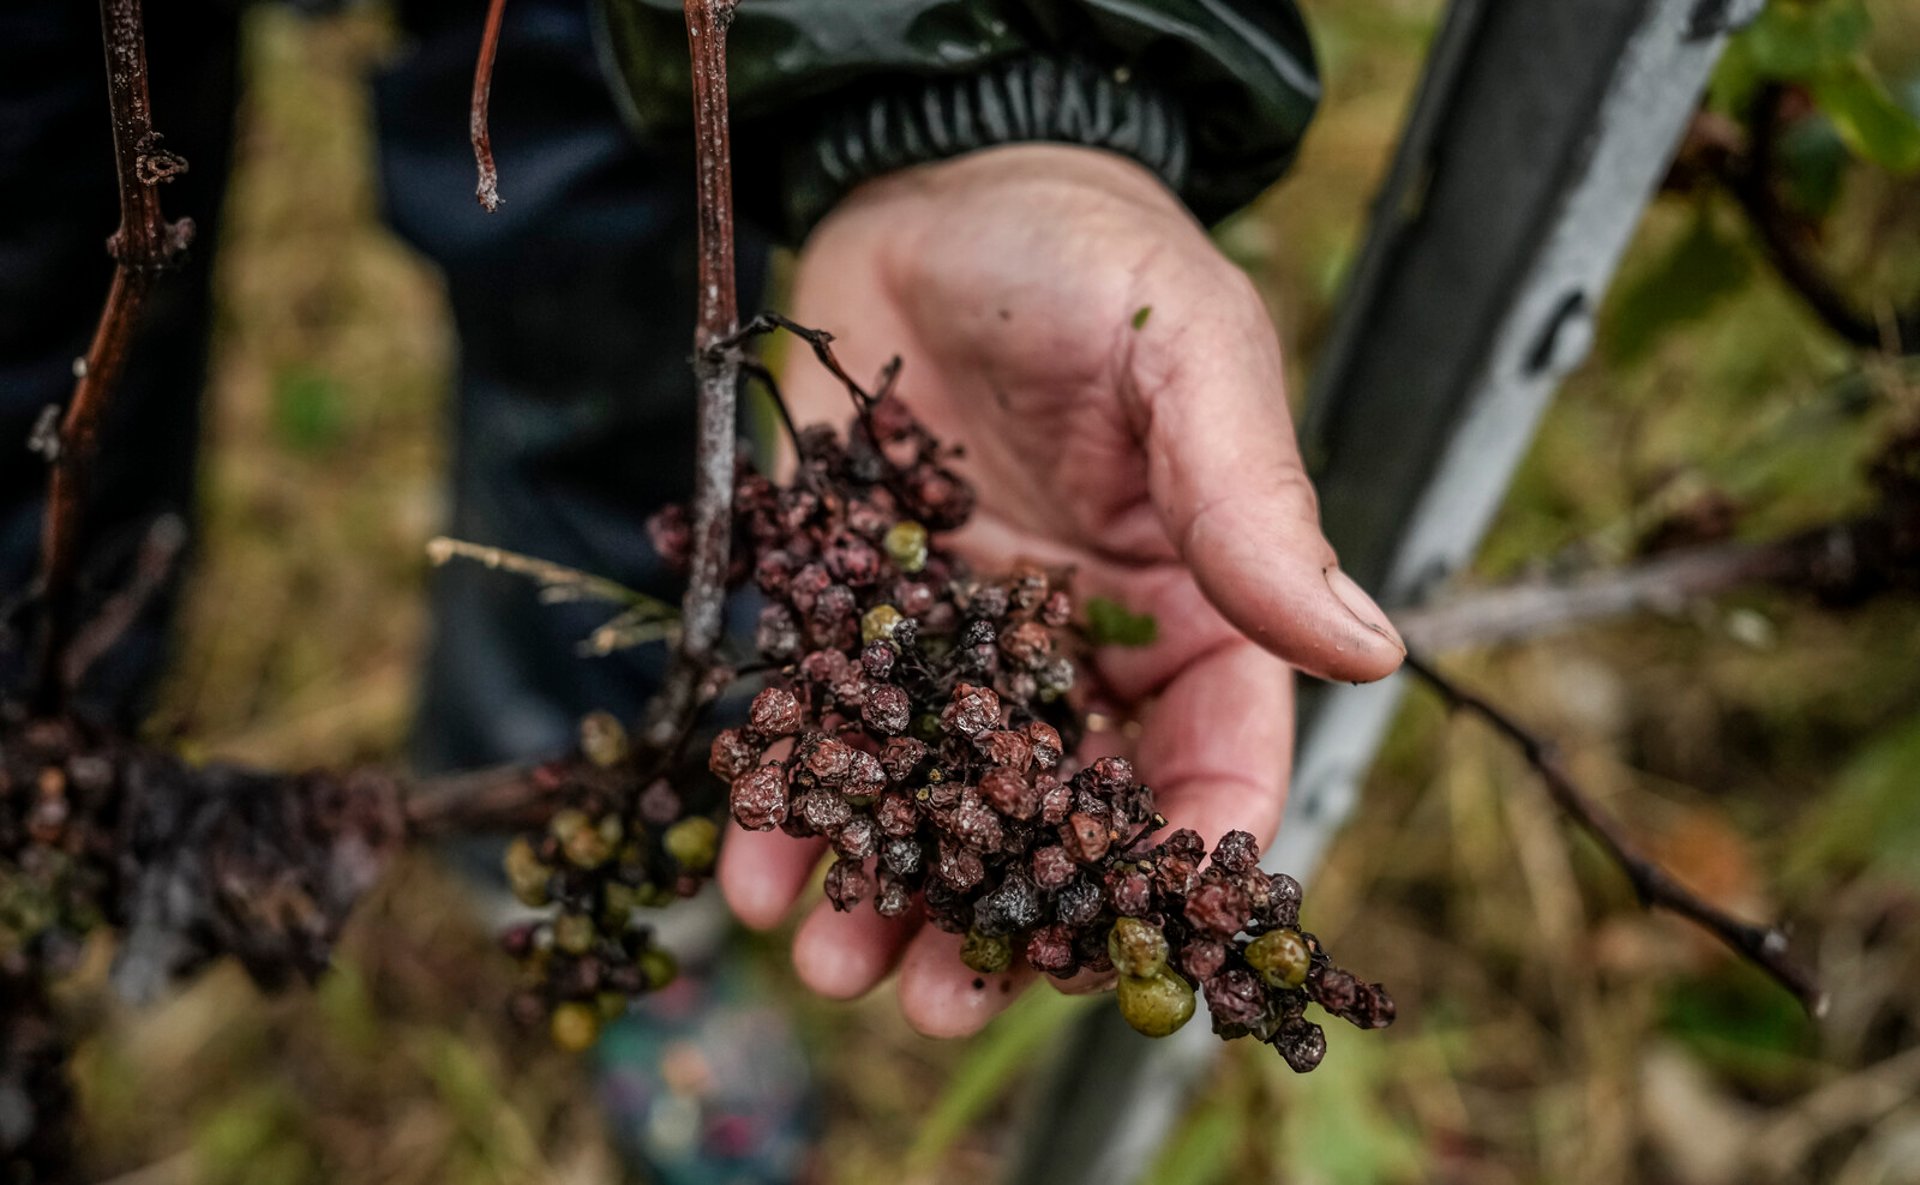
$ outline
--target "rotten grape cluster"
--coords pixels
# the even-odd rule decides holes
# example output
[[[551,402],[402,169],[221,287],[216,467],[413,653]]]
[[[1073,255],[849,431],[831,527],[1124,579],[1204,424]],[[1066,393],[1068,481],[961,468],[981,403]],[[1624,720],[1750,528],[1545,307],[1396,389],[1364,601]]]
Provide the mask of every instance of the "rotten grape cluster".
[[[510,887],[522,904],[551,909],[541,918],[513,926],[502,934],[502,946],[521,963],[526,983],[509,1006],[522,1024],[546,1022],[557,1045],[573,1051],[585,1050],[597,1038],[602,1022],[622,1014],[631,998],[662,988],[676,977],[676,962],[637,918],[639,910],[695,894],[711,874],[717,855],[719,828],[713,817],[691,810],[668,778],[641,776],[648,762],[633,750],[623,726],[608,713],[595,712],[581,721],[578,759],[552,763],[533,772],[558,800],[569,804],[554,813],[542,831],[517,837],[507,849],[505,867]]]
[[[869,905],[890,918],[920,908],[932,926],[963,936],[962,960],[984,975],[1021,961],[1056,978],[1115,972],[1120,1011],[1139,1032],[1166,1036],[1191,1018],[1198,986],[1221,1036],[1253,1035],[1274,1045],[1296,1071],[1311,1070],[1324,1054],[1324,1035],[1304,1014],[1309,1000],[1365,1029],[1390,1024],[1394,1006],[1384,991],[1335,966],[1313,936],[1298,930],[1299,883],[1259,869],[1255,840],[1242,831],[1226,834],[1210,853],[1191,829],[1151,838],[1166,827],[1149,789],[1120,756],[1075,763],[1086,720],[1074,694],[1077,655],[1087,649],[1064,574],[1024,563],[999,580],[975,578],[941,540],[965,523],[975,503],[971,487],[948,466],[952,456],[896,396],[855,394],[859,412],[844,437],[823,425],[796,432],[797,472],[781,485],[743,465],[735,483],[734,574],[765,597],[754,641],[762,664],[776,673],[753,700],[746,722],[714,738],[708,768],[728,785],[728,807],[739,826],[828,840],[834,853],[824,891],[837,910]],[[657,548],[684,563],[691,542],[686,515],[675,508],[650,524]]]
[[[329,966],[333,944],[355,900],[377,879],[405,837],[398,779],[371,769],[270,774],[220,763],[190,764],[169,753],[126,741],[77,714],[34,716],[20,702],[0,702],[0,975],[58,975],[70,966],[85,937],[98,926],[131,923],[116,957],[115,982],[137,998],[155,997],[173,979],[230,954],[264,987],[317,976]]]
[[[75,720],[29,719],[16,705],[3,705],[0,720],[0,974],[25,975],[32,966],[56,970],[70,964],[86,934],[101,924],[116,881],[117,768],[112,758],[100,751]]]

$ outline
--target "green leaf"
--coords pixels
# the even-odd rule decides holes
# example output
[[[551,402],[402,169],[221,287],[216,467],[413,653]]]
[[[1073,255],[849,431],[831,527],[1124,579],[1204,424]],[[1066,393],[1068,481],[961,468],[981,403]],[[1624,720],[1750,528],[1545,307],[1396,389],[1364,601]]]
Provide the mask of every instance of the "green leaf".
[[[1840,137],[1829,119],[1818,116],[1796,122],[1782,131],[1776,147],[1787,196],[1795,208],[1815,220],[1826,217],[1837,203],[1851,157],[1846,144]]]
[[[346,434],[347,422],[345,395],[339,383],[326,373],[304,368],[296,368],[276,375],[270,390],[270,420],[275,436],[283,447],[292,452],[308,455],[324,452],[339,443]]]
[[[1660,1026],[1709,1066],[1750,1080],[1783,1084],[1804,1069],[1812,1049],[1814,1028],[1795,999],[1758,971],[1746,966],[1729,966],[1724,972],[1707,978],[1676,981],[1665,990]]]
[[[342,1050],[366,1056],[376,1055],[381,1049],[383,1038],[378,1008],[368,988],[364,973],[356,961],[341,955],[314,991],[318,1013],[329,1039],[337,1043]]]
[[[1136,311],[1131,319],[1132,328],[1136,330],[1142,329],[1147,324],[1152,312],[1152,306],[1148,305],[1140,308]]]
[[[1752,267],[1744,249],[1717,231],[1709,210],[1703,207],[1689,230],[1660,261],[1622,287],[1615,301],[1609,325],[1608,350],[1616,362],[1629,363],[1644,355],[1668,329],[1700,318],[1745,285]]]
[[[1811,89],[1819,106],[1832,122],[1837,133],[1855,155],[1900,176],[1920,172],[1920,122],[1897,102],[1881,80],[1863,63],[1855,59],[1839,65],[1812,80]]]
[[[1759,75],[1780,80],[1808,80],[1846,62],[1860,50],[1871,30],[1871,19],[1862,0],[1773,0],[1751,26],[1736,37],[1733,48]]]
[[[1107,598],[1096,597],[1088,599],[1085,606],[1088,621],[1087,634],[1093,645],[1115,645],[1133,647],[1150,645],[1158,639],[1157,621],[1152,615],[1132,613],[1120,602]]]
[[[298,1185],[314,1179],[316,1166],[310,1154],[298,1103],[279,1083],[267,1082],[228,1099],[197,1125],[191,1140],[197,1180],[214,1185]]]
[[[1811,887],[1832,882],[1835,877],[1864,869],[1920,889],[1920,717],[1918,713],[1888,728],[1863,745],[1840,772],[1829,792],[1807,811],[1806,822],[1796,830],[1796,839],[1787,852],[1782,876],[1791,884]]]
[[[922,1125],[906,1158],[908,1178],[922,1175],[938,1164],[956,1141],[1050,1045],[1051,1038],[1090,1002],[1087,997],[1070,997],[1047,989],[1029,992],[972,1042]]]

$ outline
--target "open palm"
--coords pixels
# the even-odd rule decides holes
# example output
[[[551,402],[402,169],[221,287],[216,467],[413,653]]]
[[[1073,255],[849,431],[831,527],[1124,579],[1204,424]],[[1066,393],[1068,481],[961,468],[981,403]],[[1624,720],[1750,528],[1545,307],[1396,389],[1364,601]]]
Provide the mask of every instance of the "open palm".
[[[1019,557],[1075,567],[1077,593],[1112,597],[1160,623],[1154,645],[1097,652],[1093,673],[1100,692],[1142,724],[1132,755],[1167,816],[1211,842],[1233,827],[1270,841],[1284,805],[1292,736],[1291,667],[1338,680],[1368,681],[1390,674],[1405,653],[1384,614],[1338,569],[1292,437],[1278,339],[1255,291],[1155,177],[1120,157],[1090,149],[1032,145],[994,149],[870,182],[844,201],[806,244],[795,285],[794,318],[836,334],[836,352],[855,374],[873,374],[894,353],[905,360],[899,391],[933,432],[967,449],[964,470],[979,492],[980,510],[956,544],[981,571],[1002,571]],[[898,966],[901,1004],[911,1025],[928,1035],[961,1036],[986,1023],[1031,972],[980,978],[958,961],[958,936],[865,910],[842,914],[821,903],[800,926],[793,953],[799,976],[820,994],[844,998],[866,993]],[[772,833],[735,833],[723,855],[719,879],[733,910],[750,926],[777,925],[798,898],[825,845]],[[800,423],[846,418],[846,394],[832,379],[806,366],[788,378],[787,396]]]

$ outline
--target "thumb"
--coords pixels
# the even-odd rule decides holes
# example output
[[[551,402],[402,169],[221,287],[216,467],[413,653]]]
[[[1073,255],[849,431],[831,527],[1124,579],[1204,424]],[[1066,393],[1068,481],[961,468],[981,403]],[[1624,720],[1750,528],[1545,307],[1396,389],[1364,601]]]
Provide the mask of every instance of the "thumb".
[[[1405,655],[1404,644],[1380,607],[1343,571],[1320,528],[1317,498],[1302,466],[1286,402],[1279,344],[1266,311],[1244,276],[1234,270],[1234,299],[1211,298],[1182,302],[1196,312],[1183,321],[1151,319],[1132,334],[1122,369],[1124,393],[1147,453],[1149,490],[1164,530],[1208,598],[1244,635],[1303,671],[1332,680],[1363,682],[1382,678],[1396,670]]]

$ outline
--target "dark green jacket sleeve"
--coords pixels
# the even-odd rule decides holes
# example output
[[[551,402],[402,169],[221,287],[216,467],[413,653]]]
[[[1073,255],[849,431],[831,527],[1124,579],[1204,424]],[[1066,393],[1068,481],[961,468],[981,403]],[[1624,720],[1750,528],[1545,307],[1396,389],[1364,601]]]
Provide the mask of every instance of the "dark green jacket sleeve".
[[[1244,204],[1285,170],[1317,102],[1318,86],[1310,42],[1292,0],[742,0],[730,36],[730,81],[735,123],[737,198],[743,209],[799,237],[854,184],[885,172],[995,144],[1040,140],[1093,145],[1129,155],[1161,175],[1202,219],[1217,219]],[[682,135],[691,116],[686,42],[679,0],[598,0],[606,58],[636,126],[653,138]]]

